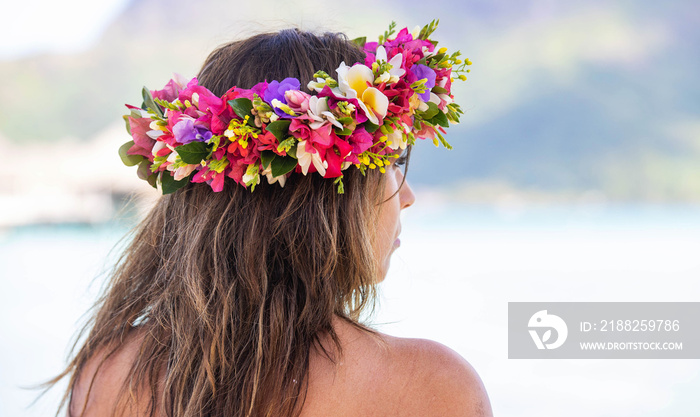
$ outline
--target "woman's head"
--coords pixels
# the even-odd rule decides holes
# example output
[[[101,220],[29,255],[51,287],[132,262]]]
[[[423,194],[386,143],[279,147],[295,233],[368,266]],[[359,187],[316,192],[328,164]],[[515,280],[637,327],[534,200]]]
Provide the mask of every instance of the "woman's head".
[[[250,88],[262,81],[282,80],[288,77],[297,78],[303,86],[313,79],[314,73],[320,70],[332,75],[341,62],[347,63],[364,62],[365,54],[363,50],[346,38],[343,34],[333,33],[315,34],[294,29],[289,29],[274,33],[268,33],[256,35],[247,39],[226,44],[216,49],[206,60],[198,76],[199,83],[221,97],[230,87]]]
[[[391,170],[387,177],[371,170],[365,176],[352,168],[345,171],[343,181],[348,192],[344,195],[335,194],[332,180],[325,179],[303,178],[299,175],[292,175],[283,190],[277,186],[271,187],[262,184],[252,193],[234,190],[237,199],[256,201],[270,200],[262,203],[262,207],[277,207],[283,218],[295,221],[289,209],[280,207],[292,201],[296,210],[308,211],[313,207],[323,207],[328,213],[304,214],[311,223],[328,223],[329,213],[352,212],[355,217],[348,223],[355,226],[350,230],[343,230],[342,224],[332,225],[326,230],[341,234],[334,239],[342,239],[345,245],[354,245],[353,254],[363,259],[353,259],[351,263],[373,265],[375,282],[384,278],[388,265],[387,252],[393,252],[396,236],[386,245],[389,223],[398,223],[398,211],[392,220],[394,211],[389,203],[397,199],[389,199],[403,184],[403,179],[397,184],[394,177],[397,170]],[[251,88],[262,80],[281,80],[289,77],[299,79],[304,86],[313,79],[314,73],[320,70],[332,74],[341,62],[349,63],[364,62],[365,52],[341,34],[327,33],[319,35],[288,28],[277,33],[260,34],[247,39],[226,44],[213,51],[203,65],[198,76],[199,83],[217,95],[221,95],[233,86]],[[323,262],[336,263],[332,260],[353,258],[346,248],[340,248],[341,258],[337,257],[336,248],[342,243],[335,241],[325,254],[308,252],[316,260],[329,257]],[[345,287],[359,289],[358,282],[344,284]],[[371,248],[374,255],[359,252]],[[274,214],[267,212],[268,219],[274,218]],[[394,189],[390,194],[386,193],[387,187]],[[341,281],[354,281],[340,276]],[[295,225],[297,231],[306,226]],[[320,214],[326,219],[315,218]]]

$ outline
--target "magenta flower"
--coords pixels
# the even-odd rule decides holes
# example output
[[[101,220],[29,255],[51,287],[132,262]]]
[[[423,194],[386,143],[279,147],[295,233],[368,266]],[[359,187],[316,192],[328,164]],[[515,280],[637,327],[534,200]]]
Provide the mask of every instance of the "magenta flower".
[[[179,92],[187,87],[192,84],[193,81],[196,86],[196,78],[188,80],[178,74],[174,74],[174,78],[170,80],[162,90],[158,90],[150,91],[153,97],[171,102],[178,98]]]

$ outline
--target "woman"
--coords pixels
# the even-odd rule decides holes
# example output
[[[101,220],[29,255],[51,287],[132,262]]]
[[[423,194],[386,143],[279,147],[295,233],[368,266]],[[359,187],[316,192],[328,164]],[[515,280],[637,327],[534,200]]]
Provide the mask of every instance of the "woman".
[[[291,29],[223,45],[208,57],[196,82],[172,81],[165,89],[145,94],[146,110],[131,107],[130,132],[134,138],[123,155],[127,164],[139,163],[143,178],[160,182],[165,194],[136,230],[88,327],[90,333],[63,375],[72,376],[66,398],[70,416],[367,416],[400,415],[479,416],[491,414],[489,402],[478,375],[460,355],[433,341],[389,337],[359,323],[361,313],[372,307],[377,284],[385,277],[391,254],[399,246],[399,212],[415,202],[401,167],[407,161],[415,133],[423,133],[443,116],[454,118],[456,107],[412,97],[402,102],[397,92],[404,78],[414,79],[432,65],[435,71],[410,88],[430,100],[443,71],[427,41],[411,36],[429,58],[407,75],[401,58],[411,55],[407,48],[401,55],[367,43],[363,49],[339,34],[316,35]],[[397,131],[399,118],[391,119],[402,105],[423,129]],[[293,85],[292,78],[316,88],[313,97]],[[387,48],[409,34],[404,29],[392,40],[384,39]],[[421,34],[426,40],[434,28],[431,23]],[[291,160],[294,172],[279,171]],[[338,84],[327,75],[335,71],[340,75]],[[370,58],[385,66],[373,68]],[[442,105],[440,115],[431,111]]]

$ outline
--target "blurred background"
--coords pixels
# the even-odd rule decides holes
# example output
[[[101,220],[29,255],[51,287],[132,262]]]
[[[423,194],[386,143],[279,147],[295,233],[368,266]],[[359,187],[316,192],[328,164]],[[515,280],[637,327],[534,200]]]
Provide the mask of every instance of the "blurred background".
[[[0,20],[0,130],[0,315],[0,416],[41,416],[53,413],[61,391],[56,388],[31,408],[36,392],[25,389],[60,372],[72,338],[97,294],[127,232],[158,194],[119,161],[117,148],[129,139],[123,124],[124,103],[140,104],[140,87],[161,88],[174,72],[193,77],[209,52],[222,42],[292,26],[313,31],[343,31],[350,37],[378,37],[392,20],[410,28],[440,18],[435,38],[451,50],[459,50],[474,63],[468,80],[452,88],[465,113],[461,124],[450,129],[451,152],[426,143],[413,153],[408,177],[417,193],[417,203],[404,213],[401,249],[396,252],[374,323],[383,331],[400,336],[430,338],[446,344],[464,356],[480,372],[497,416],[696,416],[700,410],[700,360],[507,360],[507,303],[515,301],[700,301],[700,53],[700,3],[689,1],[440,0],[331,3],[312,0],[259,2],[156,0],[50,1],[30,0],[6,5]]]

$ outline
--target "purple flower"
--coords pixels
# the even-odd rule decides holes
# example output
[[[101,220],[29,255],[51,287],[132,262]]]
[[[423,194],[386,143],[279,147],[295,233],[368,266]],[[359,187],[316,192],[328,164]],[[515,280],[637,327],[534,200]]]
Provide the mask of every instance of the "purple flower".
[[[427,66],[419,64],[416,64],[411,67],[410,71],[416,76],[417,80],[427,79],[425,84],[427,88],[425,92],[419,95],[419,96],[423,102],[428,102],[430,99],[430,90],[435,87],[436,79],[436,73],[432,69]]]
[[[198,141],[202,142],[211,139],[213,133],[203,126],[196,126],[191,118],[186,118],[181,120],[173,126],[173,134],[177,142],[184,144],[190,143],[194,141]]]
[[[269,83],[263,97],[264,101],[272,105],[273,100],[278,100],[284,104],[288,104],[285,97],[285,92],[289,90],[300,90],[300,81],[295,78],[285,78],[282,82],[274,81]],[[274,106],[272,106],[277,115],[283,118],[290,118],[295,117],[286,113],[282,110]]]

